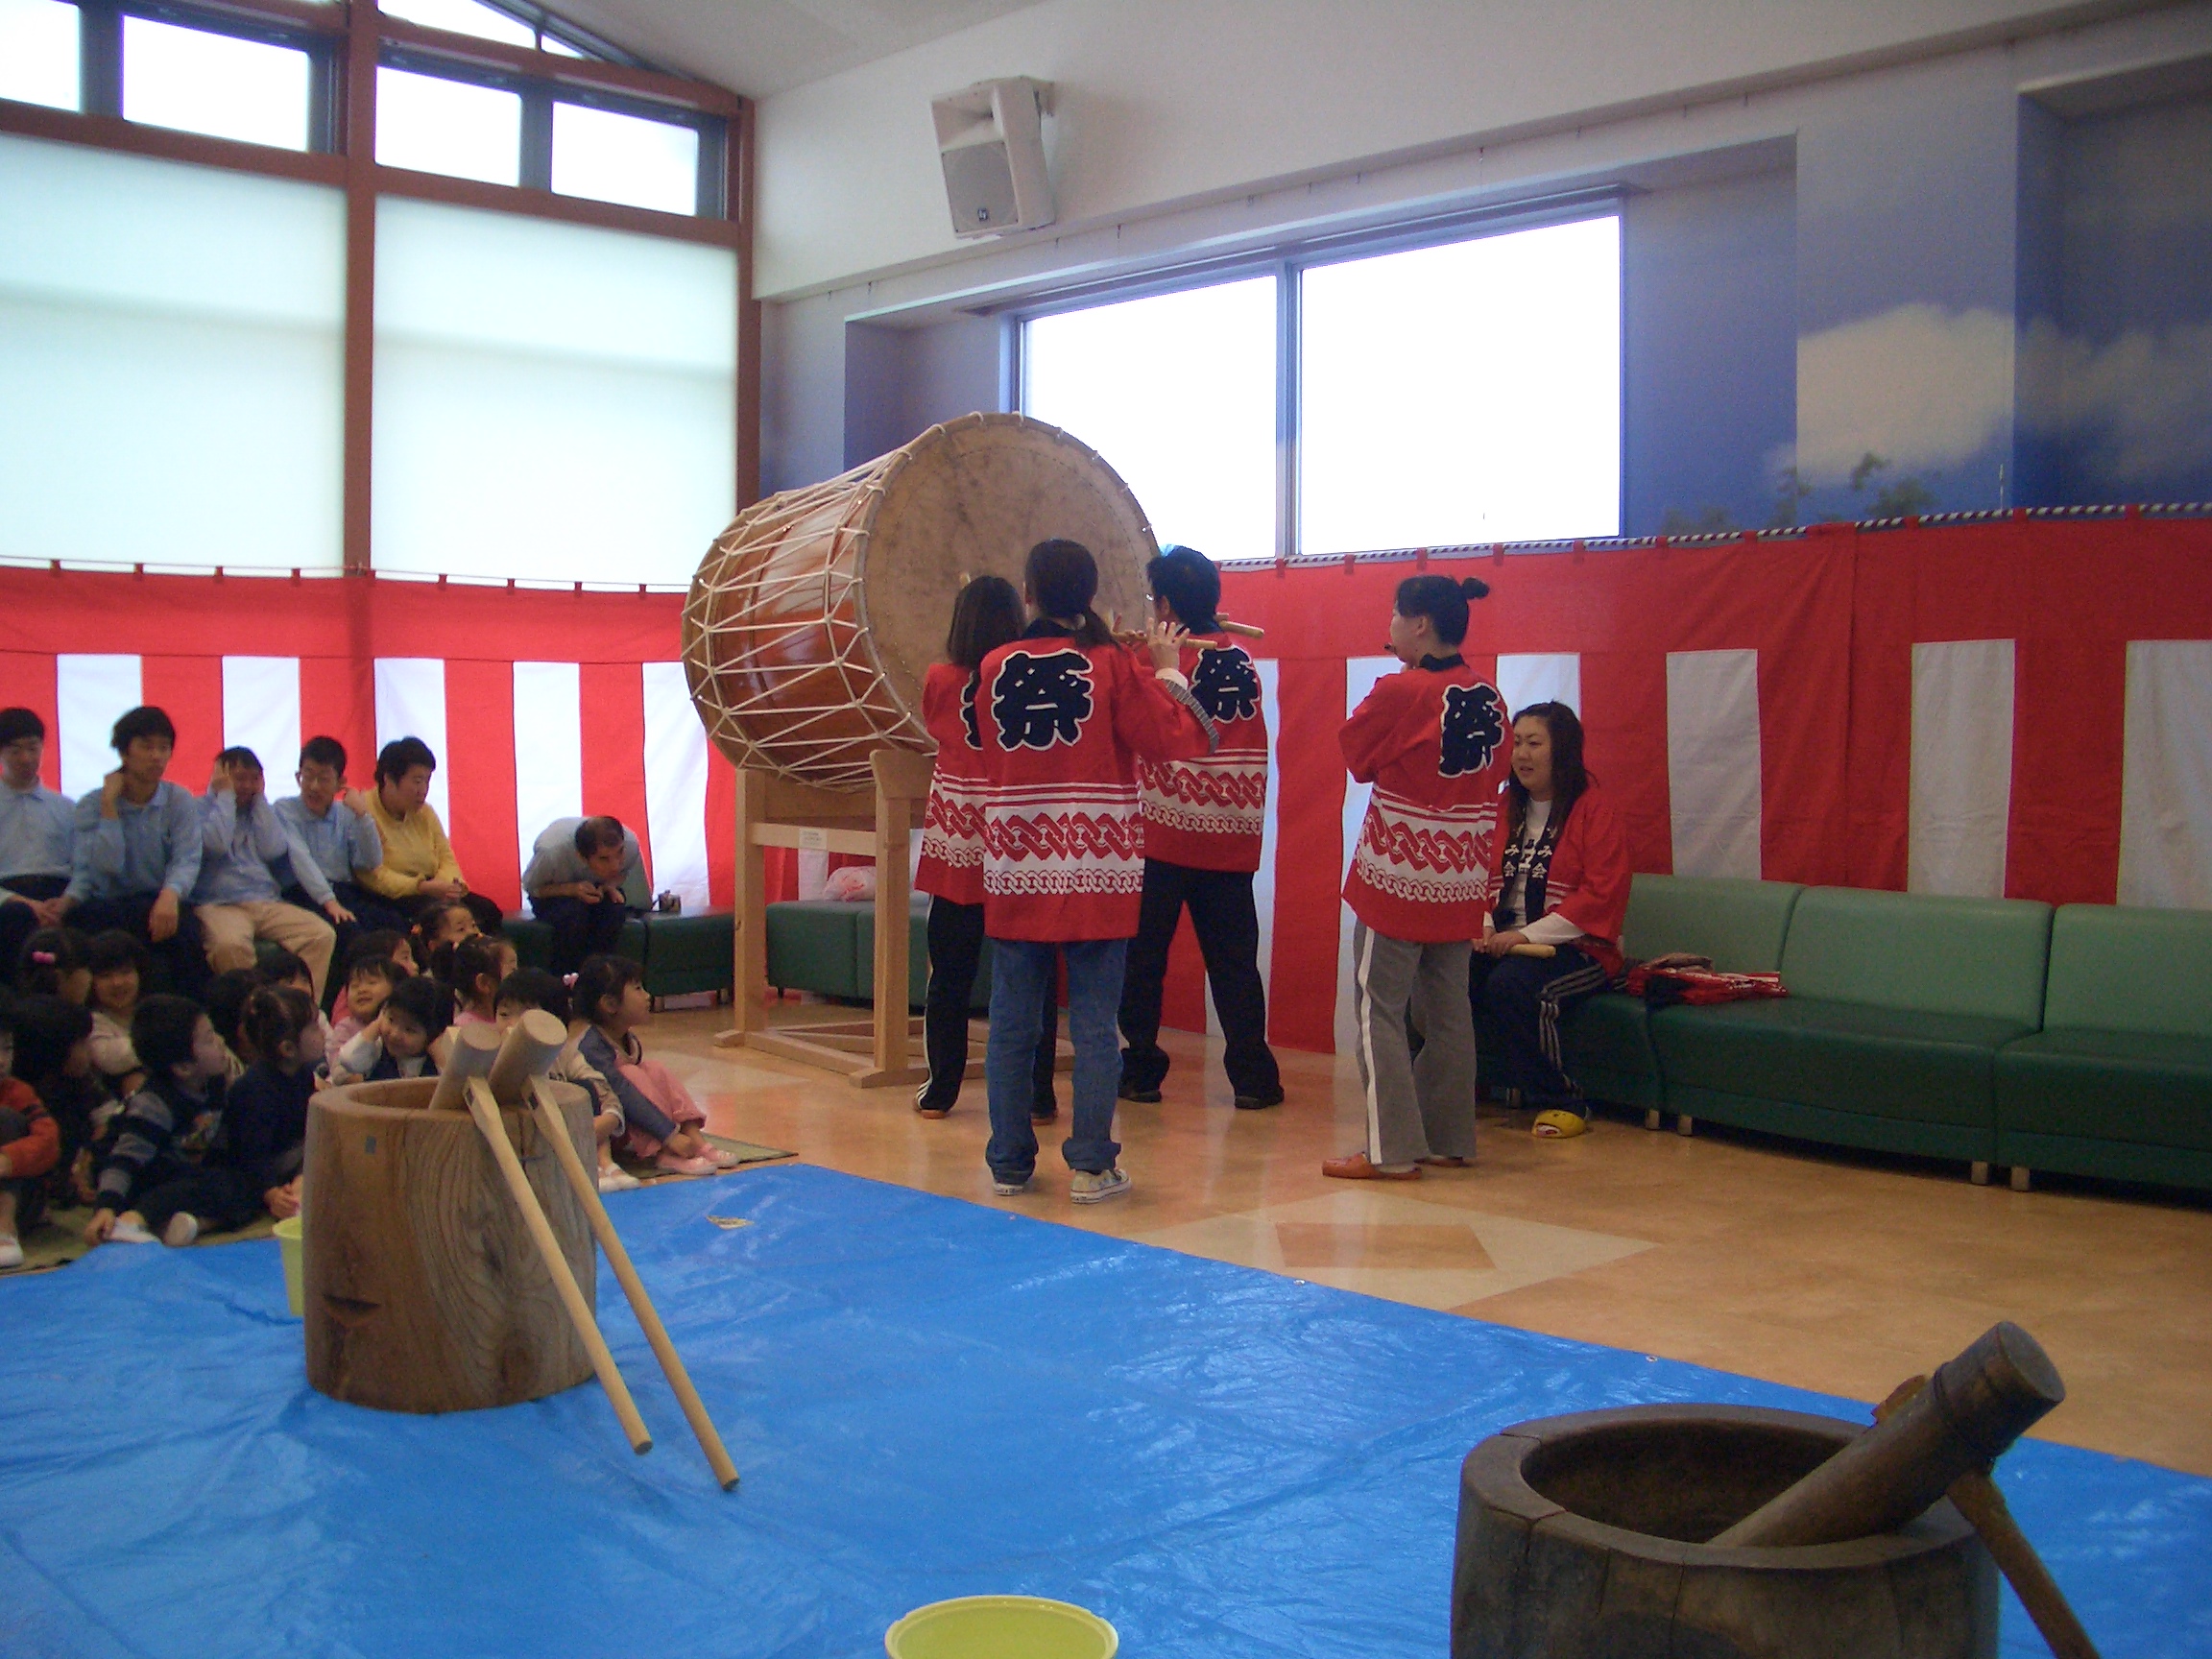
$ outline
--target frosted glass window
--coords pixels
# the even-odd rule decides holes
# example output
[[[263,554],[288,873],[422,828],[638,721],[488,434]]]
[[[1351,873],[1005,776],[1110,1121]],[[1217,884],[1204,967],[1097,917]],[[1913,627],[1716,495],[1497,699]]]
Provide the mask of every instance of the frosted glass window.
[[[519,182],[521,99],[517,93],[380,66],[377,81],[376,120],[376,159],[380,164],[512,185]]]
[[[73,110],[80,107],[79,9],[57,0],[0,0],[0,98]]]
[[[122,113],[130,120],[248,142],[301,150],[307,148],[310,65],[306,52],[127,15],[123,20]]]
[[[378,9],[385,14],[428,27],[527,47],[534,45],[537,34],[533,26],[509,14],[472,0],[389,0]]]
[[[1162,542],[1184,541],[1218,560],[1275,556],[1277,282],[1269,276],[1031,319],[1023,332],[1023,412],[1066,429],[1098,451],[1132,488]]]
[[[1300,403],[1300,551],[1319,554],[1435,544],[1614,535],[1620,520],[1621,375],[1619,221],[1606,217],[1310,269],[1303,274]]]
[[[340,565],[345,212],[342,193],[324,187],[0,134],[0,553],[36,559],[333,569]]]
[[[385,570],[613,583],[687,584],[709,541],[733,515],[736,254],[732,250],[386,197],[378,204],[373,506],[374,562]]]
[[[686,215],[696,213],[700,135],[694,128],[557,102],[553,107],[551,183],[555,192]]]
[[[539,40],[539,49],[553,55],[580,59],[587,56],[583,51],[550,35],[542,35]]]

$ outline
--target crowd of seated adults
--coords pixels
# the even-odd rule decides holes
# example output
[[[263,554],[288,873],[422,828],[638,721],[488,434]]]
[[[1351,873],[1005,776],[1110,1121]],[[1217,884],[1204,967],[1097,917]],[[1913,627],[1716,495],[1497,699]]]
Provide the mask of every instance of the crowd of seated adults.
[[[730,1159],[698,1133],[705,1116],[666,1070],[645,1059],[635,1030],[651,1018],[637,968],[612,955],[625,919],[624,882],[642,866],[637,838],[612,817],[558,819],[538,837],[522,885],[552,936],[552,971],[518,968],[496,904],[470,890],[428,794],[437,757],[413,735],[383,746],[369,789],[347,789],[348,753],[334,737],[312,737],[299,755],[296,795],[272,802],[260,757],[242,746],[223,750],[202,795],[168,780],[176,729],[160,708],[128,710],[110,733],[119,765],[76,803],[41,783],[46,728],[33,709],[0,709],[0,1270],[23,1265],[22,1236],[51,1211],[84,1210],[86,1241],[191,1243],[199,1235],[298,1214],[308,1097],[329,1084],[435,1075],[454,1024],[511,1022],[539,1007],[571,1024],[572,1042],[557,1072],[592,1094],[605,1190],[637,1185],[613,1155],[656,1171],[707,1174]]]

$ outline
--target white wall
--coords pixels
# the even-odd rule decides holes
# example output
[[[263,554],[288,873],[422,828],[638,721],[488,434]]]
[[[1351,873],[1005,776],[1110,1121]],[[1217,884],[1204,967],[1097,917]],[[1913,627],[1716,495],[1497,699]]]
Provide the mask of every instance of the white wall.
[[[1063,229],[1129,219],[1174,205],[1513,138],[1599,114],[1612,117],[1667,105],[1698,88],[1714,96],[1795,80],[1818,68],[1901,60],[1960,36],[1996,39],[2062,15],[2075,20],[2154,9],[2145,0],[2055,7],[2032,0],[1558,0],[1541,7],[1484,0],[1051,0],[766,101],[759,109],[757,292],[774,300],[941,259],[954,252],[929,117],[928,98],[990,76],[1027,74],[1056,83],[1058,111],[1047,127]]]

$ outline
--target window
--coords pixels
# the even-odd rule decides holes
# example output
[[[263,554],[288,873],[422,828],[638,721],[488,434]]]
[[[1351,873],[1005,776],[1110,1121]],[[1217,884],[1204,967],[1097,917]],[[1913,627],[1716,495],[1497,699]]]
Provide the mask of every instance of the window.
[[[696,128],[559,102],[553,106],[551,186],[558,193],[689,215],[697,212],[700,135]]]
[[[1221,560],[1612,535],[1620,530],[1621,357],[1619,218],[1608,215],[1352,259],[1286,264],[1281,274],[1027,318],[1022,332],[1022,409],[1091,443],[1131,484],[1162,541],[1184,541]],[[1286,462],[1296,481],[1297,522],[1278,528],[1278,410],[1291,404]],[[1288,283],[1296,283],[1296,339],[1280,323]]]
[[[0,98],[74,110],[80,107],[79,9],[57,0],[0,0]]]
[[[379,8],[385,14],[428,27],[532,48],[538,36],[533,26],[509,13],[471,0],[396,0]]]
[[[131,16],[123,18],[123,115],[131,120],[243,141],[301,150],[308,148],[311,63],[305,51]]]
[[[335,570],[341,563],[345,200],[336,189],[76,146],[0,135],[0,553],[18,558]]]
[[[1161,542],[1183,541],[1217,559],[1271,558],[1275,549],[1277,358],[1277,278],[1268,276],[1034,318],[1023,327],[1022,409],[1035,418],[1065,428],[1099,452],[1136,493]]]
[[[685,584],[734,509],[736,254],[729,249],[386,197],[378,204],[373,492],[374,563],[386,570],[592,582]]]
[[[521,97],[515,92],[388,67],[378,69],[376,110],[376,159],[380,164],[511,185],[519,182],[521,118]]]
[[[1604,217],[1307,269],[1301,277],[1299,550],[1316,554],[1419,545],[1615,535],[1620,521],[1620,250],[1618,218]]]

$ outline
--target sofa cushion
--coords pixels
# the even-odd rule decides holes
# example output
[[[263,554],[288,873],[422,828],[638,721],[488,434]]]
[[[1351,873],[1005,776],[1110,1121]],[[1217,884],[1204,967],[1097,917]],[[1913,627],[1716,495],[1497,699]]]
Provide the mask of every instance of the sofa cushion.
[[[1793,998],[2009,1022],[2015,1033],[2041,1025],[2052,907],[2028,901],[1960,899],[1815,886],[1801,893],[1791,912],[1781,963],[1782,980]]]
[[[2123,1031],[2074,1028],[2030,1034],[2006,1046],[1996,1059],[1998,1122],[2001,1136],[2013,1132],[2078,1137],[2212,1151],[2212,1037],[2180,1037]]]
[[[2104,1032],[2136,1032],[2212,1040],[2212,912],[2077,904],[2059,907],[2054,920],[2043,1025]]]
[[[1656,1108],[1663,1104],[1658,1066],[1647,1036],[1646,1008],[1642,999],[1608,991],[1587,998],[1566,1011],[1560,1025],[1562,1055],[1569,1072],[1592,1098],[1638,1108]]]
[[[654,997],[665,997],[729,990],[734,979],[734,913],[727,909],[671,914],[652,913],[633,922],[643,929],[647,990]]]
[[[1652,1038],[1671,1094],[1677,1086],[1891,1118],[1985,1127],[1993,1124],[1992,1073],[1998,1047],[2029,1031],[2026,1022],[1980,1015],[1939,1014],[1794,996],[1784,999],[1668,1008],[1650,1018]]]
[[[1622,943],[1624,953],[1640,960],[1678,951],[1706,955],[1723,972],[1776,972],[1793,906],[1804,889],[1796,883],[1638,874],[1634,877]]]

